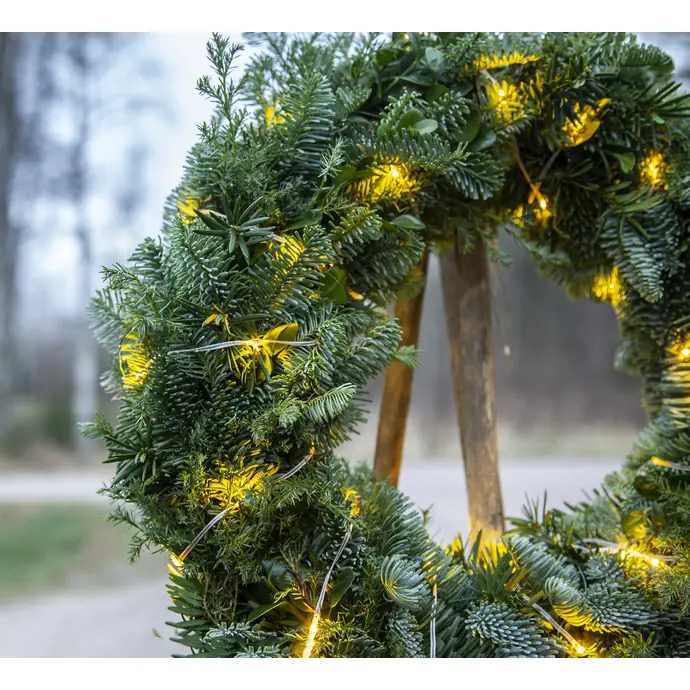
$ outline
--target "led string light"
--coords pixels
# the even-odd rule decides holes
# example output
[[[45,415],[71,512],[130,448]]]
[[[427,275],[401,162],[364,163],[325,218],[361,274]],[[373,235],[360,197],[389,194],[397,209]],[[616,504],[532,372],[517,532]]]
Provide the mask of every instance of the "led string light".
[[[329,569],[326,574],[314,612],[308,633],[304,649],[302,654],[302,658],[310,658],[312,652],[314,647],[320,621],[321,610],[324,602],[328,584],[333,571],[343,552],[351,536],[354,524],[350,522],[344,538]]]
[[[266,344],[279,344],[287,346],[305,346],[309,347],[317,345],[316,341],[292,341],[256,338],[254,339],[227,341],[194,348],[171,350],[170,353],[175,354],[199,352],[204,352],[237,347],[251,347],[255,350],[259,350]]]
[[[397,199],[418,191],[420,187],[419,179],[405,163],[398,159],[380,161],[372,167],[370,175],[366,178],[352,184],[348,189],[362,202],[374,204],[384,198]]]
[[[489,103],[496,113],[499,119],[506,123],[510,123],[520,118],[524,115],[524,104],[519,94],[518,87],[513,84],[506,81],[499,82],[488,70],[484,69],[480,72],[490,83],[487,90],[487,95]]]
[[[474,67],[483,71],[493,69],[497,69],[513,65],[523,65],[537,61],[541,58],[535,55],[525,55],[516,51],[511,52],[513,53],[500,55],[495,52],[491,55],[483,55],[474,61]],[[469,70],[468,65],[464,69]]]
[[[510,123],[520,118],[524,115],[524,105],[522,101],[517,87],[506,81],[498,82],[491,77],[492,84],[489,88],[488,95],[490,103],[500,119],[507,123]]]
[[[181,568],[183,563],[208,532],[212,530],[214,526],[218,524],[226,514],[236,507],[236,502],[225,508],[208,523],[194,538],[178,557],[171,553],[172,565],[177,568]],[[312,449],[308,455],[293,468],[289,471],[283,474],[276,476],[274,481],[277,483],[293,476],[299,472],[315,455],[315,449]]]
[[[659,187],[663,189],[667,188],[666,180],[666,176],[670,166],[666,162],[662,153],[657,151],[650,151],[647,155],[640,163],[639,167],[640,175],[640,179],[644,184],[648,184],[652,187]]]
[[[592,286],[592,294],[601,301],[608,302],[615,308],[619,306],[625,298],[625,294],[620,279],[618,268],[615,265],[609,274],[601,273],[595,276]]]
[[[148,356],[136,333],[129,332],[124,338],[120,345],[118,356],[123,385],[128,388],[133,388],[143,384],[147,381],[152,361]]]
[[[264,109],[264,114],[266,126],[269,128],[275,124],[283,124],[287,119],[277,111],[279,111],[280,100],[276,100],[273,104],[267,105]]]
[[[197,211],[200,210],[204,203],[210,200],[210,195],[204,198],[192,195],[185,195],[178,199],[176,205],[182,221],[187,226],[197,221]]]
[[[655,568],[659,567],[664,563],[671,563],[676,560],[674,556],[667,556],[659,554],[646,554],[633,549],[628,546],[596,538],[584,538],[582,542],[600,546],[610,552],[618,552],[623,560],[630,556],[643,560]]]
[[[669,353],[682,362],[690,361],[690,337],[684,337],[682,334],[678,334],[675,341],[669,348]]]
[[[597,131],[601,123],[599,116],[602,109],[611,102],[610,99],[601,99],[594,108],[590,105],[580,106],[580,104],[575,104],[574,109],[574,114],[577,119],[568,121],[561,129],[568,139],[567,147],[575,147],[589,140]]]
[[[690,465],[686,465],[665,460],[655,456],[653,456],[649,462],[654,465],[661,467],[677,470],[683,472],[690,472]]]
[[[537,207],[535,214],[540,223],[545,224],[552,215],[547,198],[540,190],[541,182],[537,183],[533,182],[525,166],[519,151],[516,139],[513,137],[512,142],[516,162],[523,176],[527,182],[531,190],[531,194],[528,199],[528,203],[532,203],[535,199],[537,202]],[[556,151],[547,162],[540,174],[540,178],[544,177],[557,158],[559,151]],[[521,209],[519,215],[523,215]]]
[[[612,552],[619,552],[622,559],[628,556],[633,556],[641,559],[647,562],[654,568],[660,567],[662,563],[667,563],[676,559],[671,556],[645,554],[613,542],[594,538],[589,538],[581,540],[586,543],[594,544]],[[587,649],[562,626],[546,611],[536,603],[532,603],[532,607],[562,635],[566,638],[578,656],[584,656],[588,654]]]
[[[566,638],[577,654],[579,656],[585,656],[587,653],[587,648],[579,642],[545,610],[540,605],[535,602],[532,606],[544,620],[548,621],[562,636]]]

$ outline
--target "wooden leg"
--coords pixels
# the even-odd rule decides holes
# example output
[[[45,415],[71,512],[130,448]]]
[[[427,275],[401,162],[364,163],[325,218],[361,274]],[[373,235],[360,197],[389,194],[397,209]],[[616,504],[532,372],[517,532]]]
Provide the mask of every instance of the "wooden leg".
[[[481,529],[483,540],[497,538],[504,530],[503,505],[498,469],[494,380],[489,264],[484,242],[478,242],[471,252],[461,253],[456,246],[441,256],[441,274],[451,356],[452,382],[460,431],[466,478],[470,519],[470,534],[474,538]]]
[[[374,469],[375,478],[389,481],[392,485],[397,486],[401,464],[413,381],[413,371],[398,361],[393,361],[386,374],[377,435]],[[402,345],[418,345],[424,293],[423,289],[415,298],[407,300],[398,300],[395,310],[395,316],[399,321],[402,331]],[[421,268],[426,281],[428,258],[426,251],[422,257]]]

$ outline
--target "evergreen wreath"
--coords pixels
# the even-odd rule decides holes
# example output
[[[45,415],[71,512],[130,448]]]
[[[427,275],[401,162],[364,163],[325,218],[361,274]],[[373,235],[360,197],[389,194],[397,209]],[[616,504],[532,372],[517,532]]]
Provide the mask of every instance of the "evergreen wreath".
[[[178,641],[197,656],[429,657],[690,656],[690,194],[688,185],[690,100],[673,80],[671,59],[627,34],[396,34],[250,35],[247,40],[264,48],[236,83],[230,77],[240,47],[215,34],[207,47],[216,77],[200,79],[198,87],[217,107],[189,155],[184,177],[167,208],[162,237],[143,241],[127,264],[103,270],[106,286],[91,303],[96,335],[113,357],[103,385],[122,400],[116,427],[97,416],[87,432],[104,440],[117,472],[105,493],[119,503],[114,518],[135,526],[133,556],[144,546],[174,553],[170,586]],[[608,301],[618,316],[621,339],[615,367],[641,376],[649,420],[623,467],[589,501],[562,511],[531,503],[501,541],[442,547],[430,539],[422,518],[403,495],[362,468],[353,471],[333,452],[364,419],[363,387],[395,358],[414,365],[414,349],[397,349],[401,333],[384,306],[419,289],[418,264],[425,248],[441,251],[454,241],[467,249],[482,241],[497,259],[494,228],[504,228],[532,253],[541,270],[576,296]]]

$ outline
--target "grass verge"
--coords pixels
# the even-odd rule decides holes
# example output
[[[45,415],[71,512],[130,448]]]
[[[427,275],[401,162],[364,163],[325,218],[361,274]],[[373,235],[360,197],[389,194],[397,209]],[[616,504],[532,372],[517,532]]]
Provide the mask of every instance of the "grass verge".
[[[126,528],[106,522],[106,511],[98,506],[82,504],[0,504],[0,600],[73,586],[108,585],[123,578],[129,578],[152,571],[144,562],[130,569],[128,565],[127,544],[130,534]]]

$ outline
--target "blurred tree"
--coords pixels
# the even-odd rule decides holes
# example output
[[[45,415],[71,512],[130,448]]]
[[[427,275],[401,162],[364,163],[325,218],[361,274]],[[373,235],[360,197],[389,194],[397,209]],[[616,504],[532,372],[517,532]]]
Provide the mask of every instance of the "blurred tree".
[[[17,79],[16,70],[20,48],[20,37],[11,33],[0,33],[0,435],[5,431],[9,418],[9,399],[13,387],[12,377],[14,357],[14,324],[17,286],[16,281],[16,259],[18,248],[18,228],[10,213],[11,196],[14,168],[18,151],[19,118],[17,106]]]
[[[690,81],[690,33],[686,32],[642,32],[639,34],[643,41],[648,41],[661,47],[670,54],[674,61],[676,69],[675,74],[676,78],[686,84]]]
[[[88,455],[88,443],[77,433],[74,422],[88,420],[97,404],[98,377],[101,366],[83,311],[96,283],[99,264],[109,262],[109,251],[120,253],[146,198],[146,167],[150,151],[145,119],[160,122],[162,113],[169,114],[151,83],[161,75],[138,35],[115,33],[4,33],[0,34],[0,438],[5,436],[21,397],[34,394],[39,405],[47,395],[56,396],[52,380],[58,374],[64,388],[64,363],[47,344],[59,330],[59,342],[70,340],[73,354],[71,394],[61,387],[59,397],[66,402],[72,397],[72,438],[80,444],[80,457]],[[32,340],[19,350],[14,345],[20,333],[34,332],[34,301],[29,301],[27,310],[19,310],[21,291],[32,279],[31,271],[40,266],[41,257],[26,262],[20,276],[23,241],[38,239],[47,246],[61,236],[73,237],[77,251],[76,274],[76,315],[70,324],[59,323],[47,315],[41,315],[42,341],[36,345]],[[68,281],[56,287],[64,304]],[[61,366],[60,373],[50,367]]]
[[[46,192],[49,197],[66,205],[71,212],[73,234],[77,248],[77,316],[73,330],[73,383],[72,406],[74,422],[88,421],[97,405],[99,368],[97,348],[85,320],[84,309],[93,291],[100,251],[97,242],[101,232],[118,230],[122,220],[131,223],[143,201],[143,171],[148,148],[137,135],[141,117],[149,113],[156,104],[155,98],[149,96],[147,77],[152,73],[134,59],[136,77],[128,79],[125,93],[116,93],[109,78],[113,71],[131,68],[127,58],[132,58],[136,35],[120,33],[63,33],[54,37],[53,88],[48,103],[41,104],[50,112],[64,112],[69,125],[69,136],[62,136],[51,130],[49,120],[43,121],[44,155],[52,161]],[[127,129],[125,161],[127,172],[114,175],[112,165],[99,169],[94,152],[120,125]],[[109,185],[109,205],[116,208],[95,215],[93,211],[95,190]],[[88,458],[90,442],[75,433],[81,460]]]

